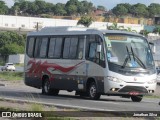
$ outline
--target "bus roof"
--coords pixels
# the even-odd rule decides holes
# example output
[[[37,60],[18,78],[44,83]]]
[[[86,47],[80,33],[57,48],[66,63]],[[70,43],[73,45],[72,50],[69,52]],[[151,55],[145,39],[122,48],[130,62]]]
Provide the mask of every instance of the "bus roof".
[[[40,30],[41,31],[36,31],[30,32],[29,31],[28,36],[33,36],[37,35],[35,36],[48,35],[73,35],[88,34],[101,34],[105,33],[103,34],[110,33],[125,34],[130,35],[141,36],[142,38],[142,35],[136,33],[124,31],[116,30],[110,30],[91,28],[80,27],[70,26],[61,27],[63,26],[59,27],[45,27]]]

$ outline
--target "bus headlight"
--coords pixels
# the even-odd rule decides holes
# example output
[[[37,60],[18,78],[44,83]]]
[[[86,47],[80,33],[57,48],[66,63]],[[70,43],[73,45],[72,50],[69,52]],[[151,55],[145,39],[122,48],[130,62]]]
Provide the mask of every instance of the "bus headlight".
[[[151,80],[146,83],[151,84],[152,84],[156,83],[156,79],[152,79],[154,80]]]
[[[115,82],[118,82],[119,83],[124,81],[120,79],[114,77],[108,76],[108,78],[107,76],[108,80]]]

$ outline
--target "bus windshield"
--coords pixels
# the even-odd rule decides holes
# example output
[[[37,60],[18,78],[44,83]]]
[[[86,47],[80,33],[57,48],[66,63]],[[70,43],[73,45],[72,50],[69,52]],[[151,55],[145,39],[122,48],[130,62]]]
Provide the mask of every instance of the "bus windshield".
[[[154,67],[154,63],[153,58],[151,51],[151,50],[147,41],[147,40],[142,37],[126,35],[116,34],[105,34],[105,39],[107,54],[106,52],[108,62],[114,64],[119,65],[123,68],[141,68],[146,69],[152,67]]]

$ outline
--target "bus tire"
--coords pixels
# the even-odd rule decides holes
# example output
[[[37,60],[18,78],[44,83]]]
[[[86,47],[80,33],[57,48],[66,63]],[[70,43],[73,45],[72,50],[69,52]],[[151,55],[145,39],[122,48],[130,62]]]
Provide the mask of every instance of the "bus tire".
[[[131,96],[132,101],[135,102],[140,102],[142,100],[143,96]]]
[[[58,89],[54,89],[50,87],[50,82],[48,78],[46,78],[43,83],[42,86],[42,94],[49,95],[58,95],[59,91]]]
[[[95,82],[93,82],[89,85],[88,94],[90,98],[90,99],[94,100],[98,100],[99,99],[101,95],[97,92],[97,87]]]

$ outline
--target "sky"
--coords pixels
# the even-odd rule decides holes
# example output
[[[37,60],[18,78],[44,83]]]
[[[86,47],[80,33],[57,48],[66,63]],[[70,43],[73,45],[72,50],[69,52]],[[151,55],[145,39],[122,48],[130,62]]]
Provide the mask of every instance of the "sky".
[[[85,1],[91,2],[95,5],[94,6],[100,5],[104,6],[107,10],[109,10],[116,6],[117,4],[122,3],[136,4],[139,3],[146,4],[147,6],[151,3],[159,3],[160,5],[160,0],[87,0]],[[43,1],[54,3],[52,4],[56,4],[57,2],[64,3],[65,3],[69,0],[45,0]],[[5,1],[5,2],[10,8],[14,3],[13,1],[15,0],[2,0]],[[82,1],[84,0],[80,0],[78,1]],[[32,1],[34,0],[29,0]]]

